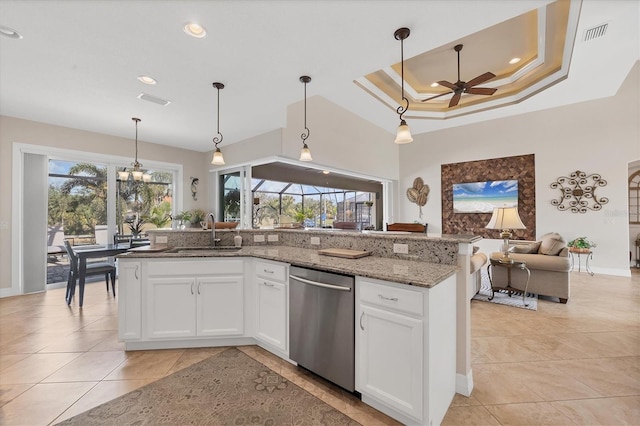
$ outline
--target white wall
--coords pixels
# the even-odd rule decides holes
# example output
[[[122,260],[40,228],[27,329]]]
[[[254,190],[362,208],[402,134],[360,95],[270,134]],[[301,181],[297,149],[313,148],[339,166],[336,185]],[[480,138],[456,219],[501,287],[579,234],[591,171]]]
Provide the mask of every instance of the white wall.
[[[629,231],[627,215],[628,162],[640,158],[640,67],[637,62],[619,92],[613,97],[515,116],[414,136],[414,143],[400,146],[400,194],[408,188],[415,177],[421,176],[431,188],[431,196],[423,210],[425,214],[422,221],[429,223],[429,232],[439,233],[442,229],[440,167],[444,164],[535,153],[536,173],[536,222],[537,238],[546,232],[557,231],[569,240],[579,236],[586,236],[598,243],[591,266],[596,273],[629,275]],[[585,214],[560,211],[549,202],[559,194],[548,186],[560,176],[565,176],[577,170],[599,174],[608,182],[607,186],[597,189],[596,194],[610,199],[601,211],[590,211]],[[418,219],[418,207],[400,195],[401,222],[411,222]],[[499,249],[499,241],[489,247],[483,243],[483,250],[491,251]]]
[[[135,149],[133,140],[25,120],[0,115],[0,291],[12,287],[11,267],[12,263],[12,242],[11,235],[12,213],[12,151],[14,143],[60,148],[70,150],[119,156],[132,160]],[[205,165],[212,159],[207,154],[139,141],[139,161],[145,165],[145,160],[179,164],[183,164],[183,187],[182,208],[186,210],[197,208],[207,209],[208,201],[207,178],[203,179],[207,169]],[[192,200],[190,189],[190,176],[199,177],[198,201]]]

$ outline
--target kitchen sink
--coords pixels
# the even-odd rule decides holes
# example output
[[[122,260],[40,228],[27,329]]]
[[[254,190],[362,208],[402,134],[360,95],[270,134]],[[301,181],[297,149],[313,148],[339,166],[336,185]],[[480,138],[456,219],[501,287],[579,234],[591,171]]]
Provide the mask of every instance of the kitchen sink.
[[[219,251],[230,252],[237,251],[241,250],[241,247],[229,246],[205,246],[201,247],[180,247],[171,249],[166,252],[169,253],[185,253],[183,254],[192,253],[197,253],[209,251]]]

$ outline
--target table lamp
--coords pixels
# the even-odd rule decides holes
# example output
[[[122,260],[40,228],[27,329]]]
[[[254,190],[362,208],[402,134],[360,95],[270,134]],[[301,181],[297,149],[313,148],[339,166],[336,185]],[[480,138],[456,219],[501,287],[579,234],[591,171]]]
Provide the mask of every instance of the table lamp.
[[[509,256],[509,244],[508,242],[512,235],[511,230],[516,229],[527,229],[519,217],[517,207],[495,207],[492,216],[489,222],[486,226],[487,229],[498,229],[502,230],[500,235],[504,242],[503,247],[504,251],[503,255],[500,259],[501,262],[506,262],[510,263],[514,261]]]

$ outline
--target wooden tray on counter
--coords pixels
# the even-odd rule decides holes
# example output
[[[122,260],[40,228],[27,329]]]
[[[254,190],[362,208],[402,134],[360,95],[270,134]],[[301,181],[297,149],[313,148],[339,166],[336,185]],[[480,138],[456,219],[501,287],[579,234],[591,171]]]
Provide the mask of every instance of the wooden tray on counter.
[[[330,248],[331,249],[324,249],[318,250],[318,254],[323,255],[337,257],[353,259],[365,257],[371,255],[371,252],[367,251],[362,251],[358,250]]]

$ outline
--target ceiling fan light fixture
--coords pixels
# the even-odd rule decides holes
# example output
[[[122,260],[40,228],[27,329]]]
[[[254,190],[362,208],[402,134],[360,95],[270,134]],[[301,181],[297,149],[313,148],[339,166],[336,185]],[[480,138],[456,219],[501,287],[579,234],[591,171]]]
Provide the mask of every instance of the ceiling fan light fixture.
[[[413,142],[413,140],[410,129],[405,120],[401,120],[401,122],[397,130],[396,138],[394,142],[397,144],[405,144]]]
[[[220,115],[220,90],[224,88],[224,84],[217,82],[212,83],[213,87],[217,89],[217,134],[212,140],[215,146],[215,150],[212,159],[211,164],[216,165],[225,165],[224,157],[218,145],[223,140],[223,136],[220,131],[219,121]]]
[[[396,144],[405,144],[413,141],[409,127],[403,118],[403,114],[409,109],[409,100],[405,97],[404,90],[404,59],[403,42],[410,34],[409,28],[399,28],[394,33],[394,39],[401,41],[401,92],[402,100],[406,104],[398,106],[397,111],[400,121],[395,141]]]

